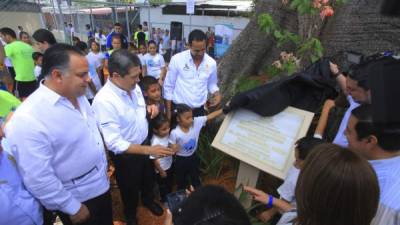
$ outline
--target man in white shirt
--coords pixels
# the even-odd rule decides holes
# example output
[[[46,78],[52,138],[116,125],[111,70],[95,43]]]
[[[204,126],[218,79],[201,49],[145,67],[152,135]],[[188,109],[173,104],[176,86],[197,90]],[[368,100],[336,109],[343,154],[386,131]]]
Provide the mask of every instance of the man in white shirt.
[[[221,97],[217,83],[217,68],[216,61],[206,54],[206,36],[204,32],[200,30],[193,30],[189,35],[189,41],[190,49],[175,55],[171,59],[163,87],[164,97],[166,99],[167,117],[171,120],[171,112],[174,104],[186,104],[192,108],[194,117],[198,116],[202,116],[205,114],[204,105],[207,103],[208,93],[212,94],[212,99],[210,101],[210,107],[215,107],[220,103]]]
[[[124,49],[113,51],[109,60],[108,65],[110,76],[108,81],[95,97],[92,105],[96,113],[107,148],[113,153],[111,155],[114,162],[117,183],[120,189],[121,196],[124,206],[124,212],[128,225],[137,224],[136,219],[136,210],[139,198],[139,192],[141,192],[142,201],[144,206],[151,210],[154,214],[159,216],[163,214],[163,210],[154,200],[153,188],[154,182],[154,169],[151,161],[148,155],[152,155],[162,157],[174,154],[171,149],[159,145],[153,146],[145,146],[148,134],[147,111],[153,118],[159,113],[156,105],[146,106],[140,87],[136,85],[139,81],[139,76],[141,73],[139,58],[135,55]]]
[[[349,148],[363,157],[368,160],[375,171],[377,176],[380,188],[380,194],[379,207],[374,219],[371,224],[375,225],[390,224],[399,224],[400,218],[400,156],[400,134],[399,123],[394,121],[390,121],[389,126],[378,126],[373,122],[372,109],[371,105],[364,104],[356,108],[352,112],[347,126],[346,133],[349,143]],[[385,114],[399,115],[400,110],[395,110],[396,106],[392,105],[380,110],[384,111],[390,108],[391,112],[386,111]],[[392,115],[386,118],[394,118]]]
[[[11,150],[17,162],[19,171],[26,187],[41,203],[47,210],[55,211],[60,217],[63,224],[112,225],[111,199],[109,189],[109,181],[106,175],[107,169],[107,162],[103,142],[97,124],[94,113],[84,95],[89,79],[87,61],[82,53],[74,47],[64,44],[55,44],[44,53],[42,72],[46,79],[40,86],[16,111],[6,127],[5,132]],[[51,224],[51,220],[44,223]]]

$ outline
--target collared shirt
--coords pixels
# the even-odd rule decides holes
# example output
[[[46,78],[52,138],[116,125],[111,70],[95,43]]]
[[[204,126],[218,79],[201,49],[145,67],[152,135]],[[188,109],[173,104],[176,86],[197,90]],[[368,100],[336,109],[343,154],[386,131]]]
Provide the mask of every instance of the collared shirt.
[[[371,160],[369,161],[376,172],[380,188],[380,201],[378,210],[376,215],[374,219],[371,224],[374,225],[381,225],[385,224],[390,225],[400,224],[400,163],[400,156],[399,156],[388,159],[376,160]]]
[[[339,145],[343,147],[348,147],[348,141],[346,135],[345,137],[345,132],[348,122],[349,119],[351,115],[351,111],[359,106],[359,104],[355,102],[351,96],[349,94],[347,97],[347,101],[348,100],[350,105],[346,112],[345,113],[342,120],[337,133],[333,141],[333,143]]]
[[[100,91],[99,91],[95,97],[92,105],[95,111],[108,149],[112,151],[116,154],[120,154],[127,150],[131,144],[140,144],[147,138],[148,132],[148,123],[146,119],[146,104],[140,88],[137,84],[135,89],[131,91],[129,96],[128,92],[121,89],[109,80]]]
[[[5,135],[10,146],[11,151],[16,160],[26,188],[49,210],[59,210],[70,215],[74,214],[79,210],[81,202],[94,198],[106,192],[109,188],[109,182],[106,174],[107,170],[107,162],[104,147],[94,114],[85,96],[78,97],[79,110],[74,107],[71,102],[42,84],[33,94],[20,105],[7,125],[5,131]]]
[[[214,93],[220,90],[217,85],[217,68],[216,61],[206,54],[204,56],[203,60],[197,69],[196,66],[191,55],[190,50],[185,51],[173,56],[170,62],[167,75],[163,86],[164,96],[165,100],[171,100],[177,104],[183,103],[193,108],[198,108],[206,103],[208,93]]]
[[[26,190],[16,167],[15,160],[12,156],[5,152],[0,152],[0,200],[1,204],[0,211],[0,224],[9,225],[43,225],[42,210],[39,202]]]

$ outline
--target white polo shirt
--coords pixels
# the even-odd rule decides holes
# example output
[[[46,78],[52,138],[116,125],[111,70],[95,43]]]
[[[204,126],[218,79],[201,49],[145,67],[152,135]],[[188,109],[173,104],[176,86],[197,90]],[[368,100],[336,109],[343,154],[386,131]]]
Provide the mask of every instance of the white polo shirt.
[[[137,84],[135,89],[130,92],[131,98],[127,92],[121,89],[109,80],[99,92],[98,92],[93,101],[92,106],[96,114],[107,148],[116,154],[120,154],[127,150],[131,144],[140,144],[147,138],[148,132],[148,123],[146,117],[146,104],[140,88]]]
[[[17,162],[19,171],[27,190],[49,210],[58,210],[71,215],[78,212],[81,202],[94,198],[106,192],[109,188],[109,182],[106,174],[107,170],[107,162],[104,147],[94,114],[85,96],[78,97],[79,110],[74,107],[71,102],[44,85],[43,84],[18,107],[13,116],[6,126],[5,133],[11,151]]]
[[[208,93],[212,94],[220,90],[217,85],[218,80],[217,77],[217,68],[216,61],[205,53],[204,57],[202,62],[197,69],[196,66],[191,55],[190,50],[186,50],[173,56],[170,62],[168,70],[163,87],[164,97],[166,100],[170,100],[177,104],[183,103],[186,104],[192,108],[197,108],[205,104],[207,100]]]

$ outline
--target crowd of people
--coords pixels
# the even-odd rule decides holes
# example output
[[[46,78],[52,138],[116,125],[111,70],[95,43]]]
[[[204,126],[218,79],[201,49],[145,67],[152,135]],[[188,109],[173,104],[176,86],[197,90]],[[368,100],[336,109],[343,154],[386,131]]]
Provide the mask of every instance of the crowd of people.
[[[221,106],[222,97],[219,91],[216,62],[207,52],[210,48],[208,35],[199,29],[191,31],[188,38],[188,49],[181,52],[172,52],[168,30],[154,29],[150,36],[144,26],[139,26],[131,42],[124,36],[121,24],[116,23],[112,32],[106,35],[101,31],[93,34],[88,26],[88,42],[83,42],[73,35],[73,28],[69,26],[70,44],[58,43],[52,33],[45,29],[36,30],[31,37],[20,26],[18,33],[7,27],[0,28],[0,60],[15,82],[9,82],[0,93],[1,142],[0,157],[0,224],[53,224],[56,215],[64,224],[113,225],[110,183],[107,173],[111,163],[115,169],[115,177],[121,196],[126,224],[137,224],[136,214],[139,201],[156,216],[164,215],[168,195],[175,185],[177,190],[193,187],[192,192],[177,209],[167,212],[166,225],[235,224],[251,224],[247,213],[232,194],[217,186],[202,186],[199,167],[201,163],[196,152],[201,131],[207,122],[229,111]],[[315,225],[339,225],[400,224],[400,133],[397,127],[377,127],[373,120],[371,96],[370,70],[375,64],[369,61],[352,67],[348,74],[341,72],[336,64],[330,63],[331,78],[336,81],[349,103],[332,144],[326,142],[324,133],[330,110],[336,104],[328,99],[313,137],[307,136],[297,141],[294,154],[296,159],[284,182],[278,189],[279,198],[252,187],[245,186],[243,190],[267,207],[259,216],[264,223],[281,214],[278,224]],[[158,194],[154,191],[158,185]]]

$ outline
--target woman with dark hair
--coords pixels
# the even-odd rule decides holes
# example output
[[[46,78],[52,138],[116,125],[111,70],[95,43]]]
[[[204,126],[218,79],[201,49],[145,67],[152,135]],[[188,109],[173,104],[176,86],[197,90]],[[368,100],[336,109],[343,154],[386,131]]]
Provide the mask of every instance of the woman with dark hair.
[[[330,144],[321,144],[315,148],[307,158],[300,173],[295,192],[297,208],[289,211],[284,215],[287,219],[278,224],[313,225],[369,225],[374,217],[377,211],[379,200],[379,187],[376,175],[374,171],[368,162],[351,151],[336,145]],[[269,203],[268,195],[258,190],[255,192],[250,192],[255,199],[266,204]]]

